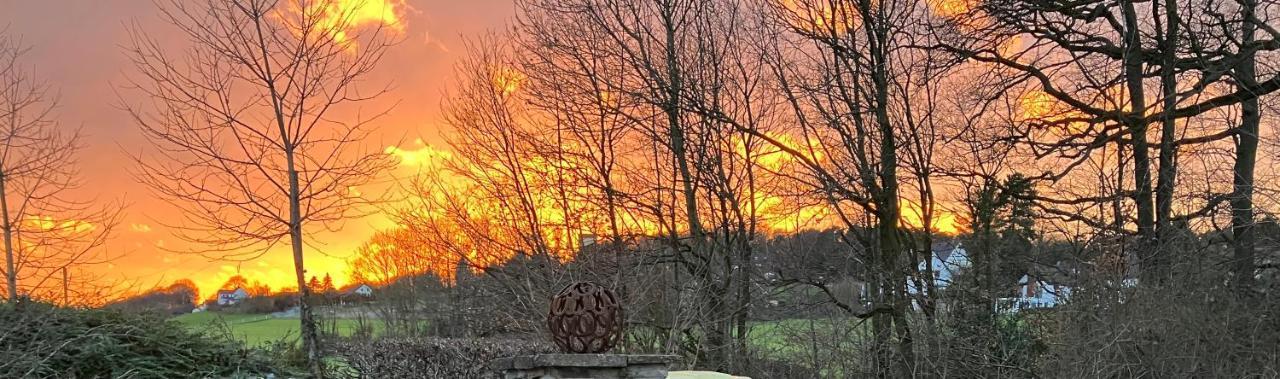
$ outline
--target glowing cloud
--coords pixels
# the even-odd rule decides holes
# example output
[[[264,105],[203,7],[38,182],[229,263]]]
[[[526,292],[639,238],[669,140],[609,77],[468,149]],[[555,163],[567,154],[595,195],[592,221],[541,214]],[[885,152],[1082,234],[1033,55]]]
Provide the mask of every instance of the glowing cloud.
[[[809,32],[824,34],[828,33],[843,34],[860,26],[861,21],[855,9],[848,5],[836,5],[827,1],[804,0],[777,0],[776,6],[785,12],[784,18],[792,27]],[[878,2],[872,6],[878,6]]]
[[[345,42],[348,37],[347,33],[352,30],[364,27],[381,27],[396,33],[402,33],[405,28],[403,16],[410,7],[402,0],[331,0],[315,2],[308,7],[306,14],[315,15],[319,18],[315,25],[321,30],[327,31],[336,42]]]
[[[954,236],[964,233],[967,229],[962,219],[956,213],[942,209],[940,206],[935,206],[931,219],[931,223],[930,228],[932,232],[944,235]],[[904,200],[900,204],[901,222],[908,228],[914,230],[924,230],[924,218],[923,209],[916,203]]]
[[[1035,90],[1026,93],[1018,97],[1019,108],[1024,119],[1034,119],[1048,117],[1054,114],[1059,113],[1058,108],[1059,101],[1043,91]]]
[[[950,18],[966,14],[973,10],[977,2],[974,0],[931,0],[927,3],[935,15]]]
[[[44,231],[49,231],[71,233],[80,233],[92,231],[96,228],[92,223],[79,220],[60,220],[47,216],[29,216],[24,219],[25,224]]]
[[[452,158],[451,152],[434,148],[428,145],[423,144],[420,139],[416,143],[422,146],[415,149],[408,149],[395,146],[389,146],[384,149],[384,153],[395,156],[399,161],[399,165],[409,167],[436,166]]]
[[[493,81],[494,87],[502,97],[508,96],[517,91],[527,79],[527,75],[514,68],[508,67],[502,67],[494,70]]]

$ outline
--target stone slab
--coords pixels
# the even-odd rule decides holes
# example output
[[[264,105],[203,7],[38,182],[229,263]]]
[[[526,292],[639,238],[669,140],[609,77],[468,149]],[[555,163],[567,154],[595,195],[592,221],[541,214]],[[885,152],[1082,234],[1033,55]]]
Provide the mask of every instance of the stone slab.
[[[662,364],[669,365],[679,361],[680,357],[676,355],[668,355],[650,354],[648,355],[625,355],[628,364],[631,365],[658,364]]]
[[[489,363],[490,368],[503,374],[503,378],[516,379],[543,378],[665,379],[670,365],[678,361],[680,357],[672,355],[634,355],[612,354],[539,354],[495,359]]]
[[[619,368],[631,365],[668,365],[679,360],[679,356],[671,355],[633,355],[611,354],[540,354],[533,355],[499,358],[490,362],[490,367],[495,370],[526,369],[544,367],[582,367]]]

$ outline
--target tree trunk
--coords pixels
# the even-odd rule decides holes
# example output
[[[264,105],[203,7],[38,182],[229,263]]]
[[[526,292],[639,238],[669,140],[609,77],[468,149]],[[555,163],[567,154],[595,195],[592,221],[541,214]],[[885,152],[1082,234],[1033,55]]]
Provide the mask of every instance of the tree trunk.
[[[695,264],[695,275],[700,282],[699,288],[703,295],[709,318],[702,323],[709,327],[704,332],[708,343],[709,365],[716,370],[723,370],[727,368],[728,334],[726,328],[730,319],[726,318],[724,297],[725,291],[719,290],[711,271],[709,254],[697,207],[697,195],[685,145],[685,132],[680,118],[681,106],[680,98],[683,94],[682,76],[678,64],[674,9],[666,6],[662,11],[665,39],[665,56],[667,85],[663,108],[668,124],[668,130],[673,154],[682,186],[682,192],[690,236],[691,254],[702,254],[707,259]]]
[[[934,266],[932,259],[934,253],[932,247],[933,243],[932,232],[926,228],[925,235],[921,240],[922,252],[920,259],[924,263],[923,278],[923,286],[917,285],[924,301],[921,302],[921,308],[928,323],[931,324],[936,320],[936,314],[939,303],[939,295],[937,287],[937,278],[934,273],[935,269],[941,269]],[[913,269],[918,263],[912,261]]]
[[[735,311],[735,322],[733,327],[736,333],[736,340],[735,353],[739,358],[736,362],[743,362],[747,352],[749,335],[749,329],[748,324],[752,299],[751,292],[752,260],[752,249],[748,246],[743,246],[738,265],[736,282],[738,291],[737,297],[738,301]],[[748,244],[744,238],[744,245]]]
[[[1148,143],[1146,137],[1148,126],[1144,118],[1146,106],[1143,82],[1143,69],[1141,45],[1137,15],[1132,1],[1122,1],[1122,7],[1125,27],[1124,40],[1125,53],[1123,59],[1124,75],[1129,97],[1129,111],[1126,117],[1126,122],[1132,142],[1135,186],[1132,196],[1135,202],[1137,215],[1138,243],[1137,249],[1140,261],[1142,280],[1148,284],[1158,284],[1157,263],[1153,258],[1158,240],[1155,234],[1154,206],[1152,197],[1151,168]]]
[[[1164,112],[1160,137],[1159,166],[1156,189],[1156,234],[1162,244],[1167,244],[1173,233],[1171,224],[1172,206],[1177,173],[1177,146],[1175,145],[1176,121],[1171,112],[1176,106],[1177,84],[1174,69],[1180,22],[1177,12],[1177,0],[1164,0],[1165,24],[1162,43],[1163,55],[1161,71],[1162,107]],[[1156,276],[1162,281],[1167,281],[1170,258],[1168,254],[1169,248],[1162,246],[1151,254],[1153,268],[1157,270]],[[1157,18],[1157,24],[1161,21]]]
[[[907,266],[903,268],[901,234],[898,225],[900,218],[898,179],[896,174],[897,164],[895,130],[890,120],[888,106],[890,89],[887,76],[888,54],[886,45],[889,39],[887,24],[868,32],[876,42],[871,49],[872,62],[871,73],[874,87],[876,124],[880,132],[879,151],[880,158],[879,179],[880,190],[877,197],[878,235],[882,268],[887,275],[883,289],[889,294],[888,303],[892,308],[892,322],[896,325],[899,341],[898,351],[899,377],[910,377],[915,363],[910,329],[905,324],[905,314],[910,306],[905,292]],[[871,7],[864,2],[864,14],[872,14]]]
[[[301,336],[307,355],[309,367],[315,377],[323,378],[323,371],[320,360],[322,355],[319,348],[317,328],[312,309],[311,289],[306,285],[300,209],[299,182],[292,152],[286,152],[290,189],[290,238],[294,263],[295,274],[298,284],[300,299],[299,303]]]
[[[1230,201],[1232,212],[1233,261],[1232,269],[1236,291],[1244,298],[1250,298],[1253,292],[1255,269],[1255,240],[1253,204],[1252,200],[1260,118],[1259,101],[1255,98],[1242,102],[1241,107],[1241,123],[1237,131],[1236,161],[1233,169],[1234,173],[1233,190]],[[1234,71],[1238,81],[1243,87],[1256,86],[1255,61],[1255,54],[1250,53],[1242,57]],[[1245,21],[1242,26],[1242,45],[1248,45],[1254,42],[1256,26],[1249,21]],[[1256,0],[1241,0],[1242,12],[1247,20],[1254,18]]]
[[[0,217],[4,217],[2,222],[6,264],[6,274],[8,298],[9,302],[15,302],[18,298],[17,277],[15,257],[12,240],[12,230],[13,226],[10,219],[8,206],[6,185],[7,183],[7,176],[0,172]]]
[[[306,281],[304,260],[299,178],[295,160],[295,145],[286,126],[283,101],[272,76],[266,76],[265,85],[269,91],[271,104],[284,153],[289,186],[288,190],[289,214],[288,226],[295,271],[299,292],[300,333],[307,355],[308,365],[315,378],[323,378],[316,326],[311,307],[311,291]],[[272,72],[271,61],[266,41],[262,31],[261,18],[254,18],[263,63],[263,70],[268,73]]]

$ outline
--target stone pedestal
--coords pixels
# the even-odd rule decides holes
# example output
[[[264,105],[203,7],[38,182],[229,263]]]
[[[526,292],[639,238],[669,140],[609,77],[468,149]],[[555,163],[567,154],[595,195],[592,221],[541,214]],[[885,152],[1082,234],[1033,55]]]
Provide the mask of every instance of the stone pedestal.
[[[669,365],[677,361],[679,357],[672,355],[632,355],[610,354],[542,354],[494,359],[489,367],[501,373],[503,378],[508,379],[664,379],[668,376]]]

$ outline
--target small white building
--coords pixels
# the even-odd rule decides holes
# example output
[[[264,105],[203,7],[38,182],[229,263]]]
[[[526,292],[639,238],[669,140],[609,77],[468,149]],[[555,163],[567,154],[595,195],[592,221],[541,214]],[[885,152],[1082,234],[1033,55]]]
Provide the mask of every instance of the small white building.
[[[339,303],[343,304],[369,301],[373,299],[374,295],[374,288],[368,284],[361,283],[359,284],[353,284],[345,287],[341,290],[336,299]]]
[[[357,300],[367,298],[373,298],[375,290],[371,285],[363,283],[357,283],[355,284],[350,284],[341,288],[337,295],[338,299],[343,301],[350,300]]]
[[[1015,297],[1007,299],[1013,311],[1027,309],[1052,308],[1064,302],[1070,296],[1071,287],[1062,283],[1028,275],[1023,275],[1019,280]]]
[[[234,290],[222,290],[218,291],[216,301],[217,305],[224,306],[233,305],[248,298],[248,292],[242,288],[237,288]]]
[[[359,296],[368,297],[373,296],[373,289],[370,285],[366,284],[360,284],[350,289],[347,293]]]
[[[918,267],[919,272],[925,272],[932,268],[934,288],[943,289],[950,285],[959,272],[968,268],[971,264],[966,251],[959,243],[949,243],[943,242],[933,244],[930,262],[919,262]],[[916,287],[915,280],[908,279],[907,288],[911,294],[919,293],[920,289]]]

